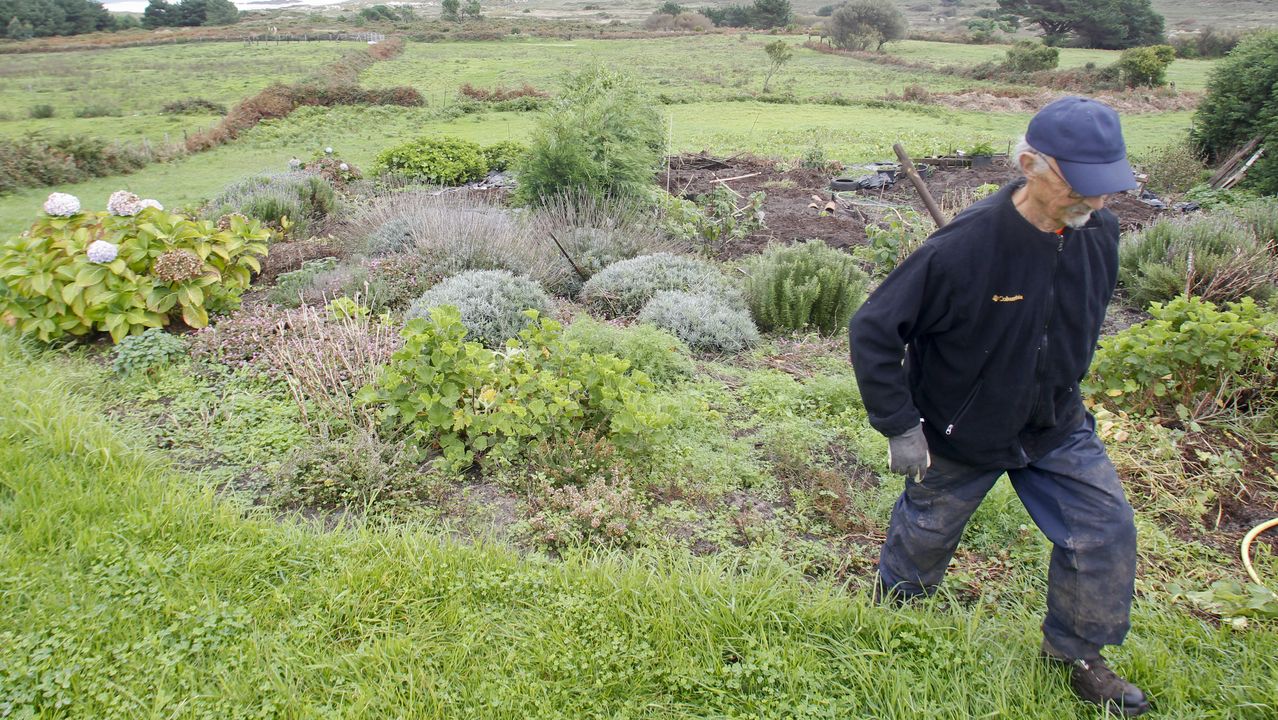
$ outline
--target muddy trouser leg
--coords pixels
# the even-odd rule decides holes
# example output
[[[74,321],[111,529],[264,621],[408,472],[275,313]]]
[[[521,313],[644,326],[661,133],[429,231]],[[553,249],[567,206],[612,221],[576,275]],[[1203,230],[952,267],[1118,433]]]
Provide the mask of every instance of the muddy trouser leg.
[[[1034,521],[1053,544],[1048,580],[1047,613],[1042,627],[1045,637],[1057,651],[1076,658],[1095,658],[1102,646],[1121,643],[1129,630],[1136,561],[1136,535],[1132,509],[1126,500],[1118,476],[1094,430],[1094,419],[1090,417],[1055,450],[1025,468],[1008,472],[1014,488]]]
[[[933,462],[921,482],[907,481],[904,491],[893,507],[887,537],[880,554],[879,583],[899,598],[933,593],[940,583],[968,520],[1003,472],[978,470],[933,456]]]

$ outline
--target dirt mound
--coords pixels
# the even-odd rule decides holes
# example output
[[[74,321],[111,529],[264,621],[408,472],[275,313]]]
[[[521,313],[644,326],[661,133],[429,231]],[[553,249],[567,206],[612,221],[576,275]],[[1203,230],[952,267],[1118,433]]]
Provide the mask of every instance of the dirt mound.
[[[720,259],[729,259],[757,252],[771,242],[787,244],[818,237],[834,248],[845,248],[866,244],[866,224],[889,221],[910,210],[925,218],[927,211],[917,191],[904,176],[889,188],[835,193],[828,188],[832,178],[843,176],[855,178],[874,172],[869,167],[850,167],[838,172],[816,170],[747,155],[719,158],[703,154],[671,157],[669,177],[659,178],[672,194],[695,199],[723,185],[744,198],[758,190],[768,194],[763,207],[767,226],[722,251]],[[952,215],[973,201],[976,188],[986,184],[1002,185],[1018,177],[1018,172],[1004,162],[984,169],[934,167],[924,182],[945,213]],[[1117,214],[1126,232],[1147,225],[1162,213],[1128,194],[1111,199],[1109,207]],[[833,199],[838,206],[834,212],[823,214],[820,209]],[[894,159],[889,150],[883,160]]]

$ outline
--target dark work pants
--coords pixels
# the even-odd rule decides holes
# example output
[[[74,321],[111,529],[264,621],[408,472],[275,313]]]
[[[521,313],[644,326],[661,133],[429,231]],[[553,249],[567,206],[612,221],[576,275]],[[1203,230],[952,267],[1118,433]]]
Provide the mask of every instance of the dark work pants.
[[[1132,509],[1126,500],[1116,472],[1094,430],[1094,420],[1090,415],[1057,449],[1026,467],[1007,471],[1014,489],[1036,524],[1053,544],[1048,580],[1047,611],[1042,630],[1054,649],[1072,657],[1094,658],[1102,646],[1121,643],[1129,629],[1136,560],[1136,535]],[[883,585],[906,597],[933,593],[941,581],[968,520],[1003,472],[979,470],[936,457],[921,482],[909,482],[893,509],[887,538],[881,552],[879,571]]]

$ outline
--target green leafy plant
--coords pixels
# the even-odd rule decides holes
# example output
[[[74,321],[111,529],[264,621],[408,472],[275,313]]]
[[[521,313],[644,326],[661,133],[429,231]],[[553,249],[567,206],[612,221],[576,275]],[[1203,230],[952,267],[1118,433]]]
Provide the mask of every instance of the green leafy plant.
[[[800,330],[811,327],[827,337],[843,331],[856,308],[864,301],[867,277],[851,256],[829,247],[820,239],[812,239],[801,245],[787,246],[774,246],[745,264],[746,280],[745,295],[755,321],[762,330]]]
[[[516,337],[529,322],[528,310],[544,313],[550,306],[549,297],[535,281],[514,275],[507,271],[468,271],[444,280],[423,294],[405,313],[406,320],[429,317],[433,308],[451,306],[457,308],[470,337],[491,348],[503,347],[507,340]]]
[[[888,220],[877,223],[867,224],[866,229],[870,259],[878,275],[885,276],[926,240],[932,228],[918,213],[912,210],[907,210],[896,214]]]
[[[638,317],[640,323],[650,323],[673,334],[695,351],[719,353],[733,353],[756,345],[759,339],[758,331],[746,310],[725,302],[721,297],[677,291],[660,291],[643,308]]]
[[[249,286],[252,272],[260,271],[259,258],[266,255],[271,232],[256,221],[234,216],[223,230],[208,221],[196,220],[151,207],[129,216],[82,212],[66,217],[50,216],[37,221],[26,234],[0,244],[0,320],[44,341],[96,331],[107,331],[115,342],[154,327],[163,327],[177,316],[193,328],[207,326],[209,311],[224,311],[237,307],[240,293]]]
[[[719,186],[695,202],[665,194],[661,199],[662,221],[664,229],[673,236],[696,244],[704,251],[712,254],[721,252],[734,241],[739,240],[764,227],[764,214],[763,207],[766,200],[766,193],[762,191],[753,192],[740,207],[736,201],[737,196],[725,187]]]
[[[138,335],[132,335],[125,338],[113,349],[112,368],[118,374],[127,376],[137,373],[149,374],[187,356],[186,343],[179,337],[166,333],[162,328],[151,328]]]
[[[606,436],[622,450],[640,451],[670,419],[649,400],[650,381],[641,373],[627,373],[628,364],[612,355],[588,355],[563,339],[560,324],[528,311],[529,325],[499,353],[465,339],[467,331],[455,306],[433,308],[429,318],[413,318],[403,332],[405,341],[378,382],[359,391],[360,401],[385,405],[381,418],[389,425],[409,429],[422,446],[438,445],[446,465],[457,470],[469,466],[479,454],[489,454],[496,460],[516,458],[528,444],[593,429]]]
[[[487,166],[488,171],[505,171],[513,167],[529,149],[521,143],[513,141],[502,141],[482,147],[481,151]]]
[[[623,328],[597,321],[584,314],[575,318],[564,334],[566,341],[577,343],[585,352],[596,354],[614,354],[630,363],[631,369],[643,372],[655,385],[670,385],[691,377],[695,369],[687,345],[673,335],[652,325],[638,324]]]
[[[1059,61],[1059,48],[1045,45],[1040,42],[1032,40],[1020,40],[1009,47],[1002,65],[1007,71],[1027,73],[1055,69]]]
[[[1085,393],[1133,413],[1157,414],[1169,417],[1195,418],[1222,408],[1236,407],[1248,400],[1257,386],[1272,383],[1271,373],[1275,370],[1278,316],[1262,311],[1250,297],[1222,309],[1198,297],[1177,297],[1166,304],[1154,303],[1149,307],[1152,317],[1100,342],[1088,379],[1082,384]]]
[[[712,263],[700,259],[663,253],[638,257],[613,264],[590,278],[582,288],[577,299],[593,311],[610,318],[634,316],[658,292],[665,290],[677,290],[716,295],[740,301],[740,292],[736,285]]]
[[[482,179],[489,170],[489,160],[477,143],[454,137],[445,136],[441,137],[425,137],[385,150],[376,157],[378,170],[442,185],[459,185]]]
[[[971,157],[991,157],[994,153],[994,148],[989,142],[979,142],[967,149],[966,154]]]
[[[326,312],[331,320],[346,320],[367,317],[370,312],[369,308],[363,305],[357,300],[348,296],[339,296],[328,303],[325,307]]]

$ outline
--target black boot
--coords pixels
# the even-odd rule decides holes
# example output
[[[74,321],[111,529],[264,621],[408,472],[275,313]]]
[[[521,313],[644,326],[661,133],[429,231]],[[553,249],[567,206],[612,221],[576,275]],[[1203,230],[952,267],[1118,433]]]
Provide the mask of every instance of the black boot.
[[[1078,696],[1084,700],[1104,707],[1110,712],[1127,716],[1137,716],[1149,711],[1150,705],[1143,691],[1114,672],[1099,654],[1092,658],[1069,658],[1059,653],[1044,639],[1041,652],[1044,658],[1057,663],[1069,665],[1071,673],[1071,687]]]

